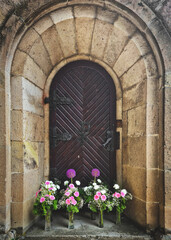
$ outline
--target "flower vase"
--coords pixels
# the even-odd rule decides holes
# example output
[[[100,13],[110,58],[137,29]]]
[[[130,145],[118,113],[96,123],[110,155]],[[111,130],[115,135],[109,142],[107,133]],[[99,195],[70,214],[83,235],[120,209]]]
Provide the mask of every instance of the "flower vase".
[[[117,225],[121,224],[121,213],[120,213],[116,211],[116,223]]]
[[[51,229],[51,210],[47,210],[47,214],[45,216],[45,231],[50,231]]]
[[[96,220],[96,216],[95,212],[91,212],[91,220]]]
[[[102,228],[104,227],[103,216],[103,210],[100,210],[99,219],[99,227]]]
[[[69,216],[68,229],[74,229],[74,213],[73,212],[69,212]]]

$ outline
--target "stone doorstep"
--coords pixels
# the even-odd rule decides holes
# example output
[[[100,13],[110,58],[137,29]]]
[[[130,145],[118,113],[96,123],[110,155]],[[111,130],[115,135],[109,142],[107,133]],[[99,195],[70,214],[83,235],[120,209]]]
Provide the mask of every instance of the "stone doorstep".
[[[98,215],[96,216],[96,220],[90,220],[90,213],[79,214],[75,214],[74,219],[74,226],[75,228],[71,230],[67,228],[68,222],[67,217],[65,213],[55,213],[52,217],[52,230],[48,232],[44,232],[44,218],[39,219],[39,221],[26,232],[25,239],[32,240],[39,240],[43,239],[52,240],[56,239],[57,240],[73,240],[71,239],[80,240],[85,240],[83,239],[92,240],[117,240],[121,239],[130,240],[152,240],[151,236],[146,234],[146,233],[132,224],[131,221],[125,218],[122,219],[122,225],[115,225],[114,218],[113,214],[104,214],[104,228],[98,228]]]

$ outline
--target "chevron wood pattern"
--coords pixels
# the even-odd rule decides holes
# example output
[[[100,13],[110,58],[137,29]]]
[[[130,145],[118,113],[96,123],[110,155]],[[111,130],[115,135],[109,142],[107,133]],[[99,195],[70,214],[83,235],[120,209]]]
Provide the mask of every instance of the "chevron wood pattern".
[[[91,172],[92,168],[98,168],[101,172],[101,179],[110,184],[115,176],[115,151],[107,151],[102,145],[106,140],[106,134],[107,130],[112,130],[115,134],[115,96],[114,85],[109,75],[99,66],[93,63],[85,61],[79,61],[67,65],[60,71],[56,75],[51,85],[50,96],[65,97],[71,99],[72,103],[70,104],[56,104],[53,100],[50,104],[50,153],[50,160],[51,176],[61,179],[66,178],[65,174],[68,168],[74,168],[77,174],[76,178],[80,180],[84,185],[92,179]],[[72,135],[72,139],[68,141],[56,141],[55,147],[53,144],[55,137],[54,133],[53,128],[59,134],[68,133]]]

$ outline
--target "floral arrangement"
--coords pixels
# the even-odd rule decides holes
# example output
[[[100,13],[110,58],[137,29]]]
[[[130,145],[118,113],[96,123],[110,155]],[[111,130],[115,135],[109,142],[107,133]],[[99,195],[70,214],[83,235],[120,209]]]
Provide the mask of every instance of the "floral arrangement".
[[[51,209],[57,210],[57,201],[55,197],[56,193],[57,195],[57,190],[61,189],[59,185],[55,185],[52,181],[44,181],[46,182],[42,182],[42,183],[39,190],[36,193],[36,200],[34,204],[33,211],[34,214],[37,215],[46,215],[48,210],[53,210]]]
[[[83,200],[80,196],[80,193],[78,187],[81,184],[80,181],[75,181],[75,186],[73,183],[73,179],[76,175],[76,173],[74,169],[69,169],[66,173],[67,177],[71,179],[71,184],[69,181],[65,181],[63,185],[67,187],[66,190],[61,190],[62,197],[61,198],[59,201],[59,207],[61,207],[66,208],[68,212],[77,213],[78,213],[80,208],[82,208],[83,204]]]
[[[120,214],[124,213],[123,212],[126,208],[126,204],[128,200],[132,200],[132,195],[129,193],[128,193],[126,189],[121,189],[119,185],[118,184],[114,184],[113,189],[114,187],[115,192],[112,195],[113,200],[116,207],[116,211]]]

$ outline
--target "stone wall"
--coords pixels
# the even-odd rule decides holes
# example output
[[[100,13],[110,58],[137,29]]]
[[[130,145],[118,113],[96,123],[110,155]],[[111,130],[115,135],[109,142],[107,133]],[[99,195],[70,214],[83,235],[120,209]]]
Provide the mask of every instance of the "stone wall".
[[[169,156],[170,152],[169,117],[171,112],[169,108],[170,90],[170,73],[166,71],[165,116],[163,106],[163,96],[164,66],[165,70],[169,68],[169,52],[164,55],[169,44],[169,36],[164,27],[159,24],[156,16],[145,3],[123,0],[116,3],[112,1],[85,1],[78,5],[78,1],[61,2],[57,3],[50,1],[43,7],[46,1],[28,2],[26,9],[32,11],[42,6],[42,10],[26,20],[24,27],[15,35],[16,30],[22,25],[22,20],[26,18],[26,10],[20,9],[20,16],[17,15],[16,6],[12,6],[13,16],[12,22],[16,22],[15,28],[6,37],[1,53],[5,60],[1,62],[1,70],[5,69],[0,76],[2,80],[1,92],[2,104],[0,111],[5,111],[6,115],[2,114],[2,130],[2,142],[0,150],[4,155],[1,161],[4,176],[1,182],[4,187],[3,191],[7,192],[2,201],[2,208],[0,212],[4,216],[1,223],[7,230],[10,226],[10,213],[11,215],[11,227],[26,229],[34,219],[31,213],[34,195],[43,178],[48,178],[49,170],[48,120],[49,114],[48,106],[44,106],[43,98],[49,94],[49,87],[55,73],[68,62],[83,59],[97,62],[107,70],[113,79],[116,87],[117,97],[117,120],[122,120],[123,129],[117,129],[121,134],[121,149],[117,151],[117,169],[118,181],[132,193],[135,199],[130,203],[127,213],[133,220],[148,229],[154,229],[159,226],[171,231],[170,208],[170,190],[169,185],[170,173]],[[5,20],[5,13],[1,11],[1,21],[8,26],[10,20]],[[6,46],[10,43],[9,35],[14,40],[11,44],[9,54]],[[163,137],[165,137],[165,154],[163,157]],[[165,119],[165,136],[163,132],[163,115]],[[8,210],[12,199],[12,211]],[[167,187],[164,189],[164,179]],[[4,82],[4,75],[6,79],[6,86]],[[8,191],[12,185],[12,192]],[[5,90],[8,94],[5,99]],[[133,13],[135,11],[141,18]],[[161,30],[164,40],[160,35]],[[11,120],[11,132],[9,124]],[[2,0],[1,4],[5,4]],[[11,136],[11,144],[9,140]]]

